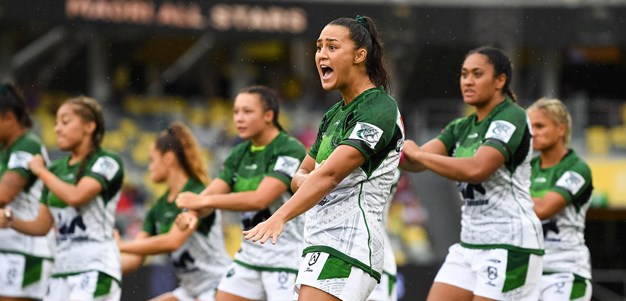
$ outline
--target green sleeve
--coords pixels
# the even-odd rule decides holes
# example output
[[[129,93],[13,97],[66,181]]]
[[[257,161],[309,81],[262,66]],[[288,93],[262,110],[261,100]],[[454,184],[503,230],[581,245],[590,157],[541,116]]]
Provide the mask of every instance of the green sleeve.
[[[388,147],[390,143],[397,143],[394,139],[398,134],[399,127],[397,126],[399,112],[395,101],[384,92],[378,92],[367,95],[353,112],[347,119],[340,144],[353,146],[361,152],[367,161],[374,155]]]
[[[500,112],[493,118],[485,135],[483,145],[487,145],[495,148],[503,154],[505,158],[505,162],[509,162],[511,158],[517,151],[523,143],[524,139],[528,139],[532,138],[527,133],[528,127],[527,116],[525,112],[520,108],[515,107],[508,110],[504,110]]]
[[[306,151],[303,145],[294,138],[289,137],[285,144],[278,148],[278,152],[272,155],[267,167],[266,175],[274,177],[280,180],[288,186],[286,187],[290,187],[292,178],[295,174],[305,156]]]
[[[16,172],[22,176],[29,183],[34,180],[35,177],[29,169],[28,164],[36,154],[41,154],[42,146],[34,141],[27,139],[19,139],[15,144],[11,146],[11,151],[7,165],[7,170]]]
[[[102,188],[101,195],[105,196],[105,201],[110,200],[122,188],[124,173],[123,165],[120,157],[116,155],[108,153],[101,154],[97,153],[90,161],[88,169],[85,171],[84,175],[95,179],[101,184]]]
[[[466,118],[457,118],[446,125],[446,127],[442,131],[437,137],[444,145],[446,149],[448,155],[451,156],[454,150],[456,144],[458,140],[457,133],[457,128],[462,122]]]
[[[157,235],[156,230],[155,210],[158,204],[158,202],[157,201],[150,209],[147,213],[146,217],[142,226],[142,230],[147,233],[148,233],[153,236]]]
[[[592,181],[591,171],[587,164],[583,162],[578,162],[563,172],[555,184],[550,190],[559,193],[568,203],[572,204],[578,208],[584,204],[590,199],[593,188]]]

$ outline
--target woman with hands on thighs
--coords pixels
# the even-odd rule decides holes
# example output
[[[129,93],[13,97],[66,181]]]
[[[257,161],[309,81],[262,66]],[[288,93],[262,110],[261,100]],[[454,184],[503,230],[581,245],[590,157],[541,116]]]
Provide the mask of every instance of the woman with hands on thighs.
[[[293,196],[267,220],[244,232],[246,240],[263,243],[269,240],[276,245],[284,244],[284,229],[296,218],[306,212],[304,258],[301,262],[296,283],[297,300],[366,300],[380,279],[383,268],[384,238],[383,211],[394,180],[404,138],[404,130],[396,101],[387,93],[389,86],[389,77],[383,61],[383,47],[380,34],[373,20],[367,17],[358,16],[354,18],[338,18],[324,27],[316,43],[317,50],[315,59],[322,86],[327,91],[338,90],[343,98],[326,112],[321,122],[316,140],[292,181]]]
[[[541,224],[533,210],[533,204],[530,194],[530,162],[532,154],[531,128],[526,111],[515,103],[515,97],[511,90],[512,65],[508,57],[499,49],[488,47],[471,50],[466,56],[460,72],[460,86],[464,103],[475,107],[476,112],[464,118],[460,118],[450,122],[438,137],[429,141],[420,148],[412,141],[408,140],[403,151],[404,157],[400,165],[403,169],[416,172],[427,169],[456,182],[463,200],[461,242],[450,247],[449,252],[433,283],[428,297],[429,301],[446,300],[538,300],[534,288],[541,275],[543,248]]]

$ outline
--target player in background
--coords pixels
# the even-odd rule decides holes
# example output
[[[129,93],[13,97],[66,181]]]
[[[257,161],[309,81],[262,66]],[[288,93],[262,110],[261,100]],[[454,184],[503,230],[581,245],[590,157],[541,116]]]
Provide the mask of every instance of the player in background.
[[[6,220],[4,212],[0,212],[0,226],[9,226],[16,230],[29,235],[46,235],[54,224],[57,232],[53,271],[44,301],[67,300],[79,301],[88,300],[119,300],[121,293],[120,285],[121,275],[120,254],[113,236],[115,210],[120,197],[124,173],[123,165],[119,155],[100,146],[105,133],[105,127],[101,106],[93,99],[81,96],[65,101],[57,111],[55,129],[58,147],[70,154],[52,162],[47,169],[41,155],[35,155],[28,165],[30,169],[45,185],[37,215],[34,219],[21,219],[15,218],[11,221]]]
[[[530,163],[532,156],[532,139],[531,128],[526,111],[515,103],[515,97],[510,88],[513,70],[510,60],[500,49],[489,47],[482,47],[470,51],[466,56],[460,72],[460,86],[464,103],[475,107],[476,112],[464,118],[457,119],[449,123],[439,136],[420,147],[412,141],[407,141],[404,150],[404,160],[400,163],[403,169],[416,172],[427,169],[447,178],[456,181],[463,201],[460,242],[450,247],[449,252],[435,279],[428,296],[429,301],[448,300],[538,300],[534,288],[541,276],[543,248],[541,223],[533,210],[533,202],[530,195]]]
[[[259,223],[268,219],[292,194],[290,187],[291,180],[305,155],[305,149],[303,145],[284,131],[278,121],[279,111],[279,100],[277,94],[270,88],[263,86],[252,86],[241,89],[234,101],[234,122],[240,138],[244,140],[232,149],[219,174],[202,193],[182,192],[176,200],[177,205],[182,208],[200,211],[200,217],[214,209],[221,209],[241,212],[241,220],[244,231],[250,229]],[[226,274],[219,283],[216,301],[235,301],[256,300],[283,301],[292,300],[294,284],[302,250],[303,219],[296,219],[285,228],[284,243],[279,245],[265,245],[255,244],[244,240]]]
[[[174,267],[180,286],[172,292],[164,294],[152,300],[167,301],[213,301],[219,281],[231,260],[225,248],[221,220],[221,212],[216,210],[182,230],[174,226],[176,217],[182,212],[175,204],[176,195],[185,191],[200,193],[209,182],[206,167],[198,143],[188,127],[176,121],[167,129],[161,132],[149,151],[150,162],[149,167],[151,180],[156,183],[164,183],[168,186],[166,192],[160,196],[148,212],[142,230],[134,240],[125,242],[118,240],[118,246],[122,254],[122,269],[124,273],[136,270],[144,261],[145,256],[168,253]]]
[[[592,293],[590,252],[585,243],[584,233],[586,213],[589,207],[593,188],[591,170],[584,160],[572,149],[568,147],[571,137],[571,116],[563,103],[556,99],[543,98],[538,100],[527,109],[533,129],[533,148],[540,153],[531,162],[532,170],[531,195],[535,204],[534,210],[543,223],[545,251],[542,276],[538,287],[541,301],[562,301],[569,300],[590,301]]]
[[[368,17],[358,16],[354,18],[340,18],[332,21],[323,28],[316,43],[317,49],[315,60],[322,86],[326,91],[338,90],[343,98],[330,108],[323,116],[316,139],[292,183],[295,194],[266,221],[244,233],[246,240],[263,243],[269,241],[277,247],[284,243],[284,231],[294,219],[306,212],[304,257],[301,263],[296,282],[296,293],[299,300],[366,300],[380,279],[383,271],[384,243],[385,228],[382,222],[385,204],[389,196],[397,168],[404,139],[404,129],[396,101],[387,93],[390,81],[383,59],[383,47],[380,33],[374,21]]]
[[[40,138],[31,131],[33,123],[21,93],[14,84],[4,83],[0,85],[0,208],[4,209],[4,217],[8,219],[34,219],[37,215],[43,184],[31,171],[28,164],[34,156],[41,155],[47,163],[48,159],[47,151]],[[0,230],[0,301],[23,300],[35,300],[43,298],[52,266],[53,258],[52,242],[53,234],[50,230],[49,236],[30,236],[8,228]]]

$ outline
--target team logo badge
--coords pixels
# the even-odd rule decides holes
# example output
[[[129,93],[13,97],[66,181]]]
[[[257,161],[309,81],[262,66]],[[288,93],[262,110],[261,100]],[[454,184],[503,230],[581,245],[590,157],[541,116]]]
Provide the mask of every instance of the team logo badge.
[[[350,135],[349,139],[355,139],[363,141],[371,148],[374,149],[379,140],[383,133],[383,130],[372,124],[360,122],[357,122],[357,124]]]
[[[7,164],[8,169],[21,168],[28,169],[28,164],[34,156],[32,154],[24,151],[17,151],[12,153]]]
[[[487,139],[491,138],[499,140],[505,142],[503,143],[508,143],[510,139],[513,135],[516,129],[515,125],[507,121],[501,120],[496,120],[498,121],[493,121],[490,125],[485,137]]]
[[[274,171],[276,171],[292,177],[294,176],[300,164],[300,160],[296,158],[288,156],[279,156],[274,167]]]
[[[585,183],[585,179],[581,175],[576,172],[572,171],[566,171],[557,182],[556,185],[565,189],[569,191],[573,195],[579,192],[579,191]]]
[[[120,166],[117,161],[109,157],[99,157],[96,161],[92,167],[92,172],[99,174],[103,176],[108,180],[112,180],[120,168]]]

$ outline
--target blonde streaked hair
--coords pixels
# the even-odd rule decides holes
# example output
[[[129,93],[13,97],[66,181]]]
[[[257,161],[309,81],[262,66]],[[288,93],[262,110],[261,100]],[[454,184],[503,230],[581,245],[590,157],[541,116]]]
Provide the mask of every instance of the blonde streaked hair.
[[[571,138],[571,133],[572,123],[571,116],[567,108],[560,100],[552,98],[541,98],[534,103],[526,110],[528,111],[539,110],[546,114],[551,119],[558,125],[565,125],[565,133],[563,138],[565,145],[569,145]]]

